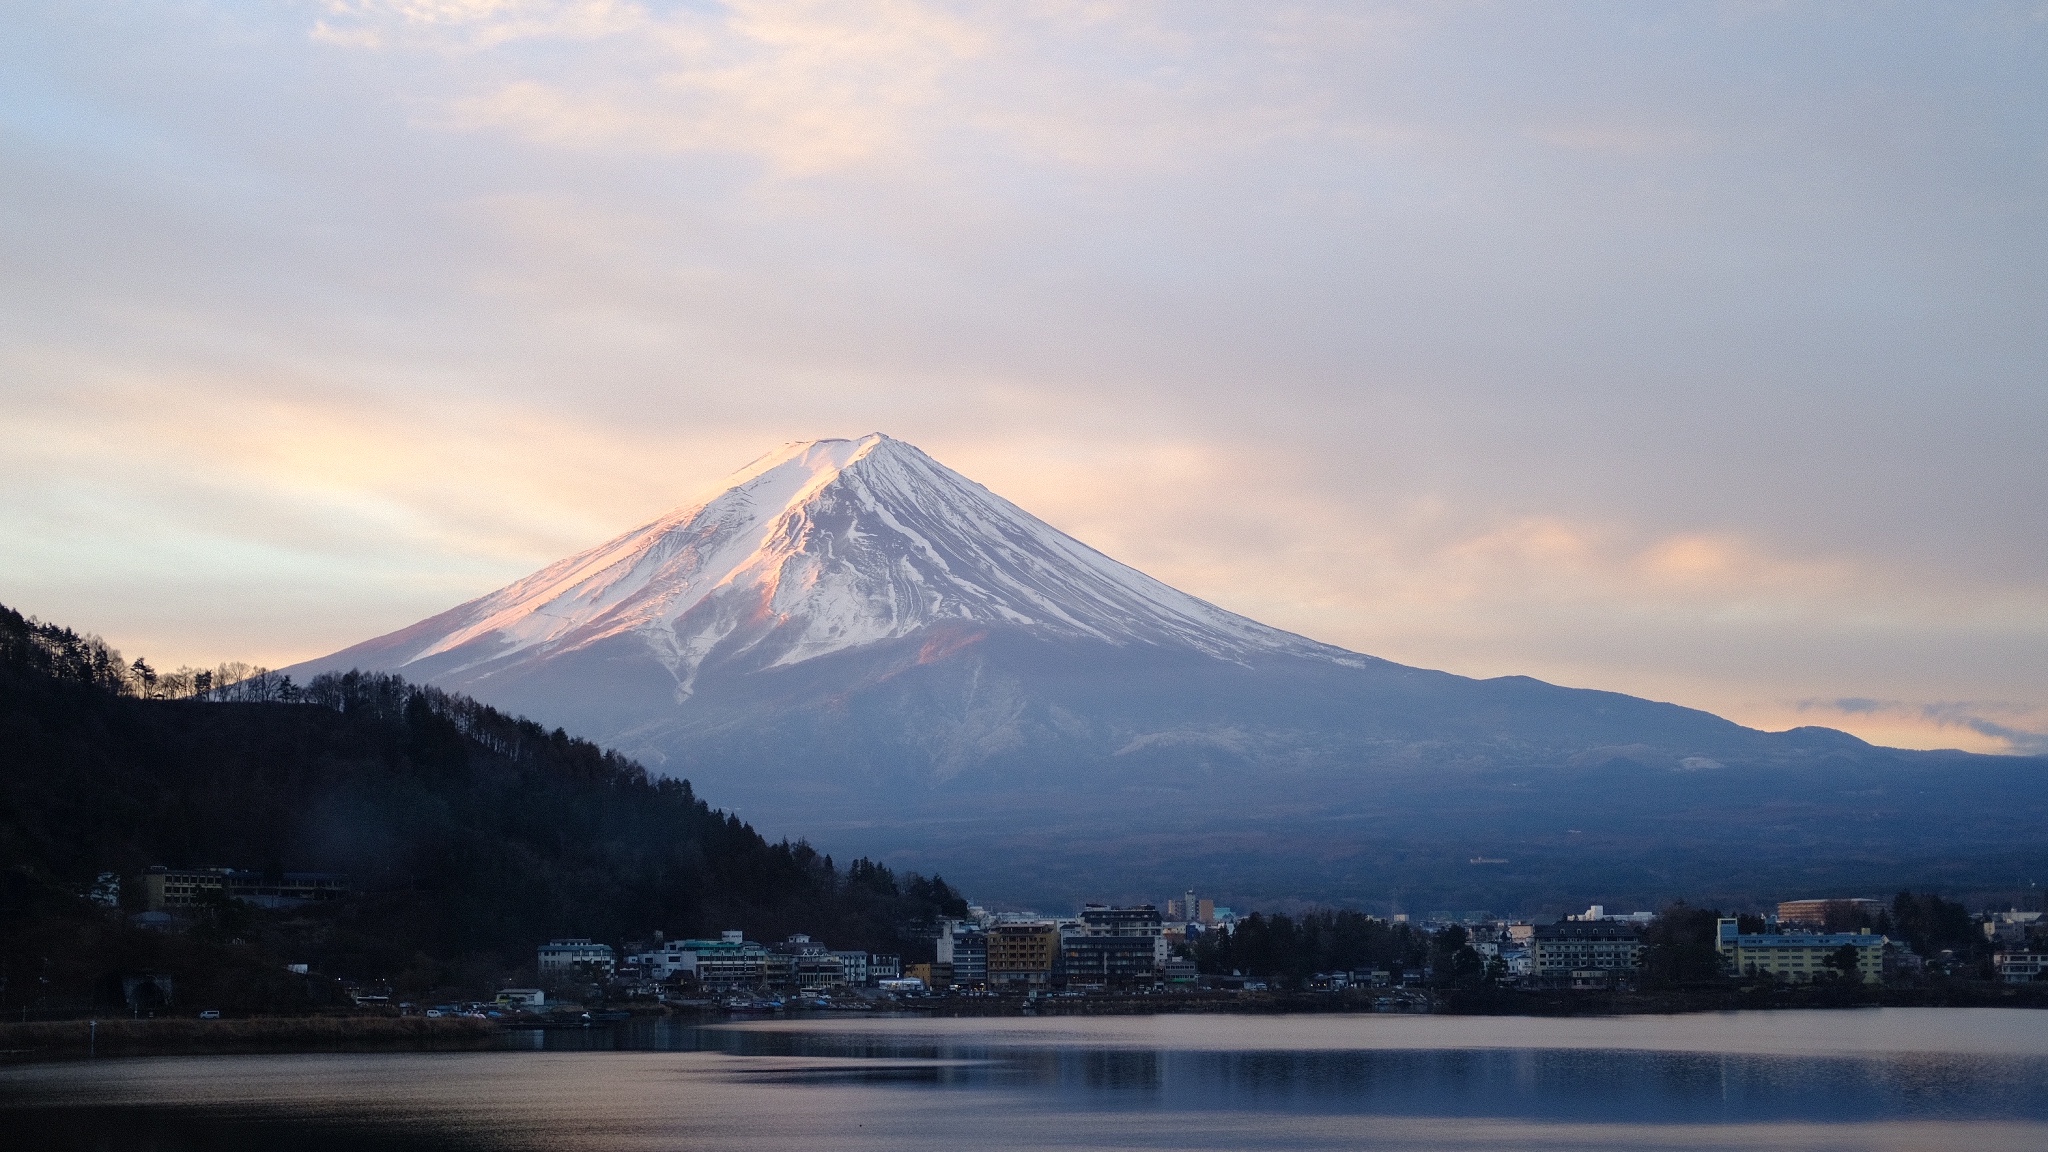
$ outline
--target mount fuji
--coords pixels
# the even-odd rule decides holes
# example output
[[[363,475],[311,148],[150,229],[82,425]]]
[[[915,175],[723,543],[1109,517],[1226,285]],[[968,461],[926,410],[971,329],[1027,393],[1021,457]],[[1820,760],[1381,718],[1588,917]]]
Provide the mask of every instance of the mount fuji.
[[[1181,592],[1091,549],[900,440],[876,435],[790,444],[735,473],[718,493],[440,615],[287,671],[382,670],[471,695],[618,748],[774,832],[935,868],[995,899],[1030,900],[1085,893],[1141,895],[1195,884],[1243,898],[1528,902],[1719,888],[1732,894],[1849,876],[1898,884],[1954,863],[1946,816],[1971,822],[1975,872],[2047,861],[2041,761],[1879,749],[1831,729],[1763,733],[1693,709],[1517,677],[1477,680],[1394,664],[1263,625]]]

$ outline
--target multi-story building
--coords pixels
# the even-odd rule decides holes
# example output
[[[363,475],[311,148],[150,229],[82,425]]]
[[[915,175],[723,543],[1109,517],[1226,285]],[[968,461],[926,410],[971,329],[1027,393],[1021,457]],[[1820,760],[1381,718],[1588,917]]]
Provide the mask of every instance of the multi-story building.
[[[1735,975],[1771,975],[1793,982],[1809,982],[1824,974],[1841,971],[1833,966],[1845,946],[1855,948],[1854,976],[1866,984],[1882,981],[1885,937],[1864,931],[1856,933],[1813,933],[1741,934],[1736,919],[1724,918],[1718,921],[1718,948],[1729,970]]]
[[[1610,921],[1630,923],[1646,927],[1655,920],[1655,913],[1644,911],[1625,913],[1609,913],[1603,904],[1593,904],[1584,912],[1566,917],[1568,921],[1583,922],[1593,922]]]
[[[2024,951],[2026,943],[2041,929],[2042,913],[2014,911],[1987,914],[1981,925],[1987,941],[2011,951]]]
[[[856,986],[866,986],[870,979],[870,954],[864,951],[834,950],[829,954],[839,959],[846,984]]]
[[[951,987],[953,980],[951,965],[943,963],[918,963],[909,965],[905,973],[907,978],[921,982],[926,988],[938,991]]]
[[[767,951],[765,980],[768,984],[791,988],[805,992],[816,992],[842,986],[847,982],[842,961],[822,943],[813,940],[806,934],[793,934],[782,943]]]
[[[2002,951],[1994,955],[1993,964],[1999,980],[2006,983],[2025,983],[2048,979],[2048,953],[2031,951]]]
[[[1194,923],[1212,927],[1216,922],[1216,909],[1213,900],[1199,899],[1193,890],[1188,890],[1180,900],[1167,900],[1165,907],[1164,920],[1170,923]]]
[[[656,941],[652,946],[630,954],[625,959],[625,964],[640,970],[646,980],[653,983],[664,983],[680,974],[695,974],[695,953],[689,949],[689,941]]]
[[[801,992],[820,992],[843,987],[848,983],[841,960],[826,950],[796,955],[791,975],[793,986]]]
[[[903,976],[900,956],[892,954],[876,954],[870,953],[868,957],[868,971],[870,979],[878,982],[884,980],[900,980]]]
[[[1078,920],[1061,925],[1059,976],[1069,985],[1129,986],[1156,982],[1161,966],[1170,954],[1158,908],[1151,905],[1119,907],[1091,903],[1084,907]]]
[[[194,906],[208,893],[220,893],[231,899],[266,908],[292,907],[311,902],[337,899],[350,893],[348,878],[342,874],[298,872],[267,876],[259,872],[227,868],[175,869],[155,865],[141,876],[146,910],[156,912],[176,911]]]
[[[1540,981],[1555,981],[1568,978],[1573,971],[1583,970],[1633,971],[1641,966],[1642,930],[1632,923],[1611,921],[1571,922],[1530,926],[1527,944],[1531,976]]]
[[[1152,939],[1147,937],[1070,935],[1063,937],[1061,944],[1061,972],[1067,985],[1099,985],[1107,987],[1125,987],[1156,982],[1162,961],[1156,955]]]
[[[1081,912],[1080,923],[1087,934],[1110,936],[1158,936],[1162,928],[1162,919],[1158,909],[1155,905],[1117,906],[1086,904]]]
[[[1155,905],[1119,906],[1091,904],[1084,906],[1076,929],[1083,935],[1097,937],[1145,938],[1153,943],[1155,968],[1170,956],[1170,947],[1163,930],[1163,921]]]
[[[1843,899],[1803,899],[1780,902],[1777,907],[1777,920],[1784,925],[1809,925],[1815,927],[1824,926],[1830,906],[1849,909],[1873,918],[1886,907],[1881,901],[1867,898],[1847,898]]]
[[[688,956],[688,970],[702,988],[717,990],[765,984],[768,978],[768,950],[759,943],[745,940],[741,931],[723,931],[719,940],[686,940],[681,943]]]
[[[936,943],[936,962],[949,966],[951,985],[978,989],[987,983],[987,935],[978,924],[967,921],[948,921],[941,926],[941,934]]]
[[[538,948],[538,967],[543,979],[556,978],[604,979],[611,977],[615,964],[615,953],[609,945],[594,943],[587,938],[560,938]]]
[[[1042,987],[1050,982],[1060,951],[1060,938],[1057,925],[1049,921],[1035,922],[997,922],[986,933],[986,969],[990,986],[1015,986]]]

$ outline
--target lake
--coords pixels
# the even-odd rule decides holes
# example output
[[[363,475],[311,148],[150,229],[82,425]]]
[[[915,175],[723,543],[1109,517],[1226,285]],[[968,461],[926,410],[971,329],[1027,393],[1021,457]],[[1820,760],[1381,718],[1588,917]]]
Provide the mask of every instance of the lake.
[[[1321,1149],[1941,1149],[1946,1152],[2048,1149],[2048,1013],[2020,1010],[1889,1009],[1580,1019],[1363,1015],[955,1019],[799,1019],[698,1027],[649,1020],[628,1028],[513,1035],[530,1052],[184,1057],[0,1067],[0,1146],[57,1149],[450,1152],[472,1149],[596,1152],[616,1150]]]

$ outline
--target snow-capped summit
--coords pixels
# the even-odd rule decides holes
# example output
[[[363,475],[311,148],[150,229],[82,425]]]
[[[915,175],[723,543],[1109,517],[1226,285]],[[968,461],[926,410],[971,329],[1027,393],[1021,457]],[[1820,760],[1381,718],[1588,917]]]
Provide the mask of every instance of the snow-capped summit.
[[[513,665],[554,659],[624,635],[637,638],[672,677],[678,700],[691,694],[700,668],[712,657],[758,669],[790,665],[947,623],[1000,625],[1060,637],[1184,649],[1233,662],[1275,653],[1358,665],[1364,657],[1257,623],[1187,595],[1089,548],[900,440],[875,433],[856,440],[834,439],[792,443],[735,472],[712,498],[669,514],[406,631],[360,647],[377,651],[377,664],[404,673],[417,667],[475,682]]]

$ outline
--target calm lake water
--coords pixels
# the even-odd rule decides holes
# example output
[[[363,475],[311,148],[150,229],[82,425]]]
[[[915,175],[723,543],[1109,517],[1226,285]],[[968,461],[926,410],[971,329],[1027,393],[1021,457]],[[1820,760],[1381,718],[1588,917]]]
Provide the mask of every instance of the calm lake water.
[[[1936,1149],[1947,1152],[2048,1149],[2048,1013],[2013,1010],[1888,1010],[1562,1020],[1380,1016],[1184,1016],[1014,1020],[812,1019],[694,1028],[657,1025],[522,1037],[537,1050],[437,1055],[325,1055],[110,1060],[0,1069],[0,1146],[43,1149],[278,1149],[294,1152],[507,1149],[565,1152],[643,1150],[1287,1149]]]

